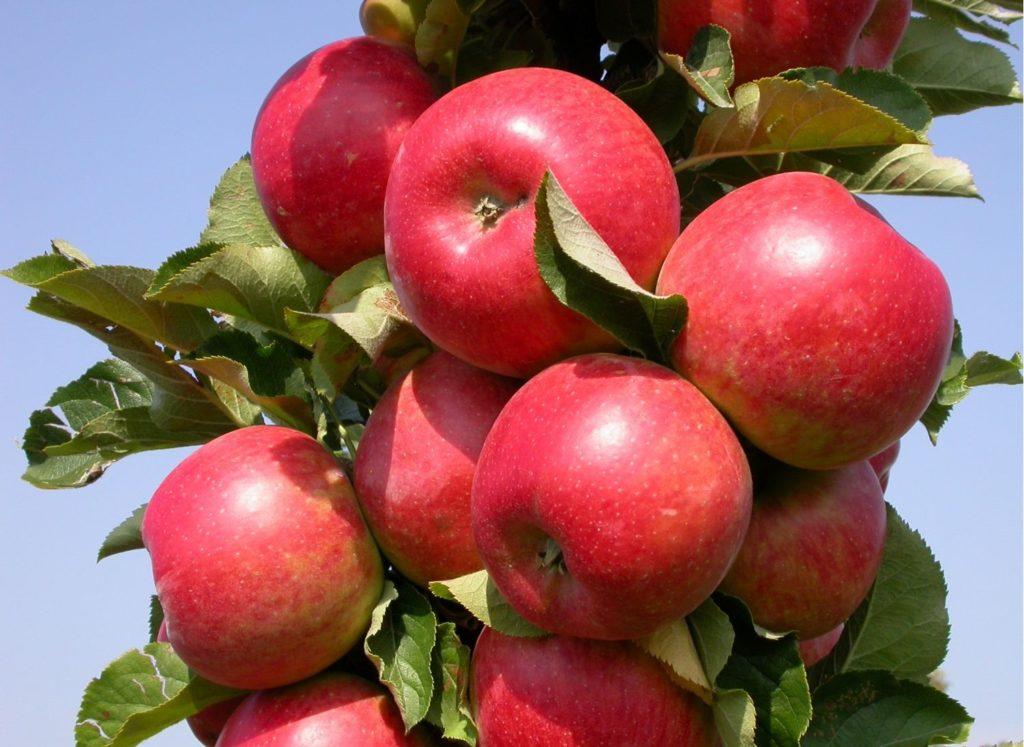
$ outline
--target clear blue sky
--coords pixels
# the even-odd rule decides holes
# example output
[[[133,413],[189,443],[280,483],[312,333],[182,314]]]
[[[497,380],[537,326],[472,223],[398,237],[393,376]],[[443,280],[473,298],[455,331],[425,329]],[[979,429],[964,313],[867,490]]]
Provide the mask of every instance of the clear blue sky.
[[[208,197],[222,171],[247,149],[252,120],[268,88],[293,61],[326,42],[358,33],[355,0],[296,3],[17,2],[0,0],[6,34],[0,53],[0,218],[4,231],[0,254],[2,266],[47,250],[50,237],[67,238],[102,263],[156,266],[170,253],[193,244],[204,223]],[[24,464],[18,445],[30,410],[43,404],[54,390],[106,355],[104,347],[83,333],[22,311],[29,292],[5,280],[0,281],[4,350],[0,410],[0,590],[0,744],[69,745],[81,689],[110,659],[145,640],[151,579],[146,555],[137,552],[94,564],[96,550],[106,532],[144,501],[184,453],[166,452],[134,457],[113,467],[100,482],[79,491],[42,492],[18,480]],[[920,428],[907,436],[888,497],[930,543],[947,572],[953,626],[952,646],[945,669],[953,692],[977,718],[972,745],[1022,737],[1021,389],[979,391],[955,413],[936,450]],[[939,152],[967,159],[988,202],[911,198],[873,199],[895,226],[936,260],[947,274],[968,347],[1007,354],[1021,347],[1021,109],[1004,107],[939,122],[931,132]],[[190,736],[180,726],[152,741],[152,745],[191,745]]]

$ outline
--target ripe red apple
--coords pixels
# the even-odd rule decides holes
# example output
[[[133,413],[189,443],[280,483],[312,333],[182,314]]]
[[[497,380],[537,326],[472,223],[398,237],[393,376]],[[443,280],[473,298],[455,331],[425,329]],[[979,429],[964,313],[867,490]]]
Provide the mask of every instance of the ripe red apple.
[[[214,747],[221,732],[226,722],[246,696],[241,695],[210,706],[186,719],[188,725],[198,741],[207,747]],[[159,642],[169,642],[166,626],[166,622],[161,622],[156,639]]]
[[[286,688],[255,693],[247,697],[226,724],[217,745],[223,747],[428,747],[433,743],[419,728],[406,735],[401,715],[389,695],[376,685],[350,674],[330,673]]]
[[[889,474],[897,459],[900,451],[900,442],[897,441],[868,460],[874,470],[878,478],[884,493],[887,488],[889,480]]]
[[[228,433],[199,448],[170,473],[151,499],[142,522],[142,537],[151,557],[156,588],[166,617],[169,640],[178,655],[193,669],[212,682],[242,689],[260,689],[287,684],[311,676],[341,657],[359,638],[381,593],[382,573],[380,559],[348,481],[333,456],[307,435],[283,427],[253,426]]]
[[[522,617],[552,633],[590,638],[629,639],[648,635],[667,622],[691,612],[708,597],[725,574],[741,544],[750,516],[751,478],[743,450],[724,419],[693,386],[668,369],[646,361],[607,354],[578,357],[552,366],[525,384],[500,414],[481,451],[472,493],[473,529],[479,552],[495,584]]]
[[[429,0],[363,0],[359,14],[362,27],[366,34],[376,38],[410,47],[414,46],[417,27],[422,23]]]
[[[366,36],[334,42],[317,50],[293,65],[271,89],[257,116],[252,135],[251,155],[255,184],[267,216],[285,243],[326,270],[338,274],[360,261],[383,252],[383,203],[391,164],[405,134],[414,121],[437,98],[431,83],[408,50]]]
[[[699,388],[755,446],[783,462],[811,469],[828,469],[865,460],[899,438],[918,421],[936,390],[950,350],[954,324],[949,290],[938,267],[872,210],[831,178],[808,173],[787,173],[761,179],[731,192],[697,217],[680,236],[661,271],[659,293],[682,293],[690,303],[687,326],[671,350],[673,365]]]
[[[535,222],[534,199],[545,171],[551,169],[569,196],[639,284],[651,289],[666,253],[680,230],[679,192],[668,160],[656,137],[628,106],[600,86],[570,73],[544,68],[519,68],[488,75],[456,88],[429,109],[409,132],[392,169],[385,207],[386,257],[401,305],[419,328],[439,346],[479,368],[524,378],[559,360],[578,353],[617,349],[617,343],[597,326],[560,304],[541,279],[533,253]]]
[[[709,747],[717,742],[710,709],[694,695],[678,687],[656,660],[632,643],[596,641],[556,636],[541,638],[512,638],[486,628],[477,641],[472,660],[472,687],[475,716],[482,747],[603,747],[626,745],[668,747]]]
[[[461,576],[483,567],[473,540],[470,517],[470,495],[477,459],[488,431],[519,383],[470,366],[440,350],[432,354],[389,388],[372,413],[359,445],[355,465],[355,488],[365,517],[384,554],[402,574],[419,584]]]
[[[831,471],[801,470],[782,465],[756,485],[753,511],[747,535],[735,560],[721,586],[721,590],[746,602],[755,622],[769,630],[781,633],[793,631],[804,640],[824,635],[849,618],[867,594],[877,574],[885,544],[886,511],[880,485],[867,461]]]
[[[735,79],[738,84],[798,67],[826,66],[839,71],[852,66],[882,69],[890,64],[909,23],[912,0],[701,0],[659,0],[659,44],[665,51],[686,55],[698,29],[710,23],[728,29],[735,62]]]
[[[845,623],[841,623],[830,631],[815,638],[799,641],[798,648],[800,655],[805,667],[810,667],[822,660],[832,651],[842,635]]]

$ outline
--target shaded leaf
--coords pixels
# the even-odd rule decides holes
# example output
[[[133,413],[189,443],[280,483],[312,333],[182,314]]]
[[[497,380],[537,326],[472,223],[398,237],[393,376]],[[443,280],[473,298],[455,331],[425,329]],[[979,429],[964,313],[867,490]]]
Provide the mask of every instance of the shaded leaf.
[[[686,618],[698,653],[708,679],[714,683],[730,657],[735,639],[735,634],[730,619],[712,599],[708,599]]]
[[[141,532],[141,524],[148,504],[143,504],[109,533],[102,544],[98,553],[97,562],[112,555],[144,548]]]
[[[611,42],[623,42],[631,38],[651,37],[655,34],[657,21],[657,8],[655,0],[596,0],[596,18],[599,30]]]
[[[803,741],[804,747],[857,747],[868,744],[877,746],[924,747],[928,745],[966,742],[973,720],[961,705],[946,695],[925,685],[898,679],[888,672],[855,672],[838,676],[816,692],[814,702],[814,718]]]
[[[484,624],[505,635],[517,637],[538,637],[547,635],[546,632],[524,620],[512,607],[493,583],[486,571],[479,571],[454,579],[431,582],[429,586],[430,591],[440,598],[457,602]]]
[[[994,3],[982,2],[975,0],[914,0],[913,5],[914,10],[936,20],[971,33],[975,33],[1006,44],[1011,44],[1009,33],[1005,29],[992,25],[984,15],[969,10],[969,6],[983,6],[996,7]],[[1000,22],[1006,22],[999,18]]]
[[[534,250],[541,276],[559,301],[602,327],[627,347],[654,359],[665,359],[669,348],[684,326],[686,319],[686,303],[681,295],[657,296],[637,285],[614,254],[578,211],[549,171],[541,183],[536,200],[536,225]]]
[[[427,719],[441,730],[445,739],[458,740],[474,746],[477,742],[478,732],[472,717],[472,711],[469,696],[471,650],[458,638],[455,623],[444,622],[438,625],[437,640],[433,653],[432,668],[435,688],[433,701]]]
[[[164,620],[164,612],[158,596],[154,594],[150,598],[149,629],[149,642],[153,643],[157,642],[159,630]]]
[[[946,607],[947,588],[941,568],[924,540],[902,520],[892,506],[887,506],[888,526],[884,554],[877,578],[865,599],[846,623],[843,634],[830,654],[810,671],[810,678],[815,687],[835,675],[852,671],[883,670],[906,679],[923,679],[940,666],[946,656],[950,630],[949,616]]]
[[[646,122],[661,143],[665,143],[673,139],[685,124],[689,112],[688,89],[682,77],[659,61],[654,75],[649,80],[629,83],[617,89],[615,94],[626,103]]]
[[[1022,99],[1021,88],[1009,57],[991,45],[966,39],[949,26],[936,20],[925,18],[912,18],[906,35],[896,54],[893,64],[893,71],[920,92],[936,115],[958,114],[982,107],[1019,103]]]
[[[729,32],[720,26],[710,25],[697,30],[685,57],[662,52],[661,56],[667,66],[677,73],[708,103],[717,107],[733,107],[734,103],[729,91],[733,84],[735,73]]]
[[[716,692],[713,708],[713,715],[718,735],[725,747],[751,747],[755,746],[756,723],[756,710],[751,696],[745,690],[733,689]]]

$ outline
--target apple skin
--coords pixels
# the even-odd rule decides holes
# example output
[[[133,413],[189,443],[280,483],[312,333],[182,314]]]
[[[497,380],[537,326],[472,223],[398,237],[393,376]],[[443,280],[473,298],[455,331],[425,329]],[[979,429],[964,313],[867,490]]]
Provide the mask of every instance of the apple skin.
[[[609,354],[593,354],[558,363],[526,383],[501,412],[480,454],[472,495],[473,530],[479,552],[495,584],[521,616],[551,633],[609,640],[639,638],[692,611],[709,596],[726,573],[744,537],[751,511],[751,478],[744,452],[725,420],[693,386],[668,369],[646,361]]]
[[[378,686],[351,674],[330,673],[286,688],[255,693],[247,697],[228,721],[217,743],[218,747],[359,747],[430,747],[434,742],[418,728],[406,736],[401,715],[388,694]]]
[[[557,636],[538,638],[513,638],[485,627],[478,640],[472,658],[472,692],[480,747],[606,747],[612,745],[656,745],[660,747],[710,747],[715,744],[716,734],[710,709],[700,699],[676,685],[657,661],[631,642],[607,642]]]
[[[245,699],[247,695],[241,695],[212,705],[189,717],[186,720],[189,727],[198,741],[207,747],[214,747],[225,724],[241,702]],[[168,643],[166,622],[162,622],[158,630],[156,641]]]
[[[845,625],[841,623],[835,628],[820,636],[806,640],[798,641],[798,650],[805,667],[809,668],[823,659],[833,650],[842,635]]]
[[[414,46],[417,27],[424,20],[428,0],[363,0],[359,14],[361,26],[368,36],[410,47]]]
[[[477,459],[490,428],[520,383],[473,367],[440,350],[432,354],[387,390],[368,420],[355,460],[355,487],[363,513],[384,554],[401,573],[423,587],[430,581],[454,578],[484,568],[471,534],[470,497]]]
[[[887,520],[880,484],[867,461],[830,471],[801,470],[782,465],[756,485],[752,517],[744,543],[720,588],[724,592],[744,601],[757,624],[776,633],[795,631],[801,641],[824,635],[849,618],[866,595],[876,577],[884,549]]]
[[[831,178],[807,173],[787,173],[764,178],[733,191],[699,215],[680,236],[667,259],[657,286],[660,294],[682,293],[690,305],[687,325],[671,350],[672,365],[707,395],[753,445],[782,462],[810,469],[829,469],[867,459],[901,437],[915,424],[935,393],[949,354],[953,331],[953,315],[949,289],[938,267],[868,207]]]
[[[158,486],[142,521],[142,537],[151,557],[156,589],[164,610],[170,644],[186,664],[213,683],[251,690],[280,686],[312,676],[345,654],[364,632],[383,585],[380,558],[345,475],[334,458],[309,436],[283,427],[253,426],[222,435],[191,454]]]
[[[408,50],[366,36],[330,43],[297,62],[276,83],[258,112],[252,135],[251,153],[254,181],[266,215],[287,245],[335,275],[384,250],[383,209],[385,190],[392,162],[407,129],[437,97],[432,84]]]
[[[659,0],[659,44],[665,51],[682,55],[687,53],[697,31],[705,25],[714,24],[728,29],[735,63],[735,83],[739,84],[798,67],[825,66],[839,71],[852,66],[882,69],[890,64],[909,23],[912,0],[700,0]]]
[[[900,450],[900,441],[896,442],[869,459],[869,462],[877,475],[884,494],[888,486],[891,469],[894,465],[898,457]]]
[[[640,285],[651,289],[665,256],[680,230],[679,189],[664,151],[650,129],[627,105],[598,85],[567,72],[541,68],[518,68],[488,75],[456,88],[431,107],[409,132],[394,163],[385,204],[386,258],[395,289],[408,316],[435,344],[471,364],[504,375],[525,378],[555,362],[575,354],[620,348],[613,338],[590,321],[559,303],[543,282],[534,258],[535,196],[545,171],[550,168],[574,203]]]

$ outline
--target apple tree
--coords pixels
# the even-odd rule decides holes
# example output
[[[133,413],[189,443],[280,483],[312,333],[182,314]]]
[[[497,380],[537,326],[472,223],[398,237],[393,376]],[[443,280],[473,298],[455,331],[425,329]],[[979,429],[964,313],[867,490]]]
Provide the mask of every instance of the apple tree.
[[[1021,384],[1021,355],[968,354],[943,271],[859,195],[979,198],[967,165],[933,149],[927,134],[933,119],[1021,101],[1005,28],[1024,16],[1019,0],[743,0],[364,0],[359,15],[367,36],[334,42],[297,61],[271,89],[256,117],[250,152],[224,171],[199,238],[155,269],[100,265],[63,240],[2,273],[34,291],[28,310],[76,326],[106,344],[111,355],[59,388],[28,420],[25,480],[45,490],[92,484],[119,460],[144,450],[197,447],[100,545],[99,558],[145,548],[154,567],[149,640],[115,659],[85,689],[74,738],[81,747],[131,746],[184,719],[204,744],[296,744],[307,726],[332,744],[603,745],[923,745],[966,741],[973,718],[930,680],[946,656],[950,631],[943,572],[926,542],[883,496],[903,438],[938,438],[953,409],[978,385]]]

